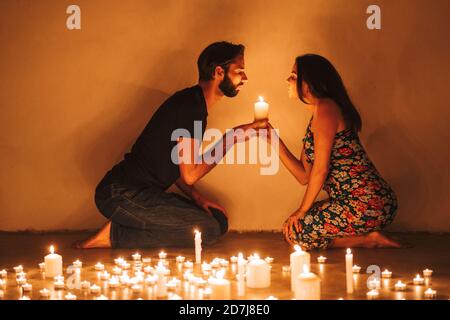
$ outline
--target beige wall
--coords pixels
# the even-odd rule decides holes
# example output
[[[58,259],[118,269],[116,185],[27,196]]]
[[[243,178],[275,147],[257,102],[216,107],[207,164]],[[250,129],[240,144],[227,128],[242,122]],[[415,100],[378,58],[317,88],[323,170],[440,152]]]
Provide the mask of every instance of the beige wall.
[[[222,130],[252,120],[252,106],[258,95],[263,94],[271,104],[270,117],[289,147],[298,154],[310,112],[302,104],[287,98],[285,79],[288,75],[295,56],[307,52],[319,53],[329,58],[339,70],[363,118],[364,128],[361,137],[373,161],[398,194],[400,209],[392,230],[450,231],[450,200],[448,196],[449,124],[448,92],[449,76],[449,1],[390,1],[326,1],[260,1],[177,0],[163,1],[78,0],[74,1],[0,1],[0,102],[0,230],[36,229],[43,230],[96,228],[105,221],[93,204],[93,189],[103,175],[129,148],[159,104],[174,91],[194,83],[197,78],[195,62],[200,51],[211,42],[222,39],[243,43],[247,46],[246,63],[250,81],[237,98],[224,100],[211,111],[208,125]],[[229,210],[232,230],[278,230],[285,218],[298,206],[305,191],[282,166],[276,176],[260,176],[258,165],[220,165],[199,183],[199,188],[221,202]],[[66,6],[77,3],[82,10],[82,31],[68,31],[65,26]],[[382,31],[369,31],[366,27],[366,6],[377,3],[382,8]]]

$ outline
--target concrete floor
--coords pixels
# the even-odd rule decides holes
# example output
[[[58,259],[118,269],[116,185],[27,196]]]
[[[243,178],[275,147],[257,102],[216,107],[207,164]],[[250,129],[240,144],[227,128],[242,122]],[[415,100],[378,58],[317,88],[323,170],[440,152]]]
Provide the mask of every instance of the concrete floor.
[[[423,299],[423,293],[429,286],[437,291],[437,299],[450,299],[450,234],[433,234],[415,233],[413,234],[393,234],[396,238],[411,244],[412,248],[398,249],[354,249],[354,263],[362,267],[360,275],[354,276],[355,292],[349,296],[345,289],[345,249],[334,249],[318,252],[311,252],[311,271],[319,275],[322,280],[321,287],[322,299],[366,299],[367,288],[366,279],[371,275],[364,272],[369,265],[378,265],[383,271],[386,267],[393,272],[391,280],[383,281],[379,299]],[[115,249],[76,250],[71,248],[73,240],[86,238],[90,233],[64,233],[42,234],[16,233],[0,233],[0,270],[4,269],[8,271],[7,282],[4,288],[4,299],[19,299],[21,292],[15,281],[14,266],[23,265],[29,282],[34,286],[32,292],[26,295],[33,299],[40,299],[38,291],[44,287],[53,289],[53,281],[44,279],[38,268],[38,263],[42,262],[51,243],[57,247],[57,252],[63,256],[64,269],[78,258],[83,262],[81,279],[100,284],[93,266],[99,261],[105,264],[109,272],[114,265],[114,259],[120,256],[132,261],[131,255],[137,251],[144,257],[149,257],[156,261],[161,248],[139,250]],[[203,248],[203,261],[211,261],[214,257],[227,258],[242,252],[247,256],[256,252],[262,257],[273,257],[271,280],[271,287],[267,289],[246,289],[245,297],[237,297],[236,281],[232,280],[232,299],[264,299],[271,295],[281,299],[292,299],[293,295],[290,291],[290,275],[282,272],[282,266],[289,265],[289,255],[292,251],[291,247],[283,241],[280,233],[240,233],[230,232],[220,242],[211,247]],[[175,256],[182,255],[191,260],[195,260],[194,249],[180,248],[165,249],[172,271],[171,276],[182,275],[176,269]],[[139,295],[133,294],[125,289],[109,290],[103,291],[109,298],[118,299],[154,298],[149,292]],[[432,277],[422,286],[413,286],[412,278],[426,268],[434,270]],[[393,292],[393,286],[399,279],[408,284],[407,289],[404,293]],[[80,299],[92,299],[93,296],[81,290],[72,291]],[[316,258],[321,255],[328,257],[325,265],[319,265]],[[54,298],[63,297],[68,291],[54,291]],[[230,267],[225,278],[233,279],[233,273]],[[186,298],[181,288],[177,293]],[[195,271],[200,275],[198,266]]]

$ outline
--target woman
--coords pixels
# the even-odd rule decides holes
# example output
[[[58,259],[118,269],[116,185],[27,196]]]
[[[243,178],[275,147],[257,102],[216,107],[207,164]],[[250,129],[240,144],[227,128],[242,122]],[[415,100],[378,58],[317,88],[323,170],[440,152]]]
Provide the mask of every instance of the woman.
[[[358,133],[361,129],[361,118],[346,91],[341,78],[336,70],[328,60],[318,55],[308,54],[297,57],[291,74],[287,80],[289,87],[289,96],[310,105],[313,110],[313,115],[309,123],[303,143],[300,159],[295,158],[280,138],[279,143],[279,155],[282,162],[302,185],[308,185],[301,206],[284,222],[283,231],[286,240],[291,244],[298,244],[305,250],[317,248],[322,249],[333,247],[400,247],[399,244],[378,232],[393,221],[397,208],[397,201],[394,192],[381,176],[369,158],[359,139]],[[330,198],[323,201],[314,202],[322,187],[328,193]]]

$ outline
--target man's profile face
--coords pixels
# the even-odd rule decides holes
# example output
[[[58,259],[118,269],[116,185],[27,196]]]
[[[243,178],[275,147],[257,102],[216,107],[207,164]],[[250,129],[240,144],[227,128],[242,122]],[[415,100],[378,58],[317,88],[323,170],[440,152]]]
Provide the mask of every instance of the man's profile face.
[[[243,56],[239,56],[232,62],[228,65],[228,69],[222,81],[219,85],[219,87],[225,96],[229,97],[233,97],[237,95],[244,84],[248,79],[245,73],[245,64]]]

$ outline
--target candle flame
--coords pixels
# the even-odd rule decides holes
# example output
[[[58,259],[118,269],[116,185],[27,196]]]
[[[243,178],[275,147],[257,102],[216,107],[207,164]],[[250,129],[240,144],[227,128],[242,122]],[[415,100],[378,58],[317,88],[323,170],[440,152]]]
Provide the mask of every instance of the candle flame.
[[[347,248],[347,254],[351,254],[351,249],[349,248]]]
[[[53,254],[54,254],[54,247],[52,244],[50,247],[50,253]]]
[[[261,96],[259,96],[259,100],[260,102],[264,102],[264,98]]]
[[[301,247],[299,245],[295,245],[294,247],[295,251],[302,251]]]

